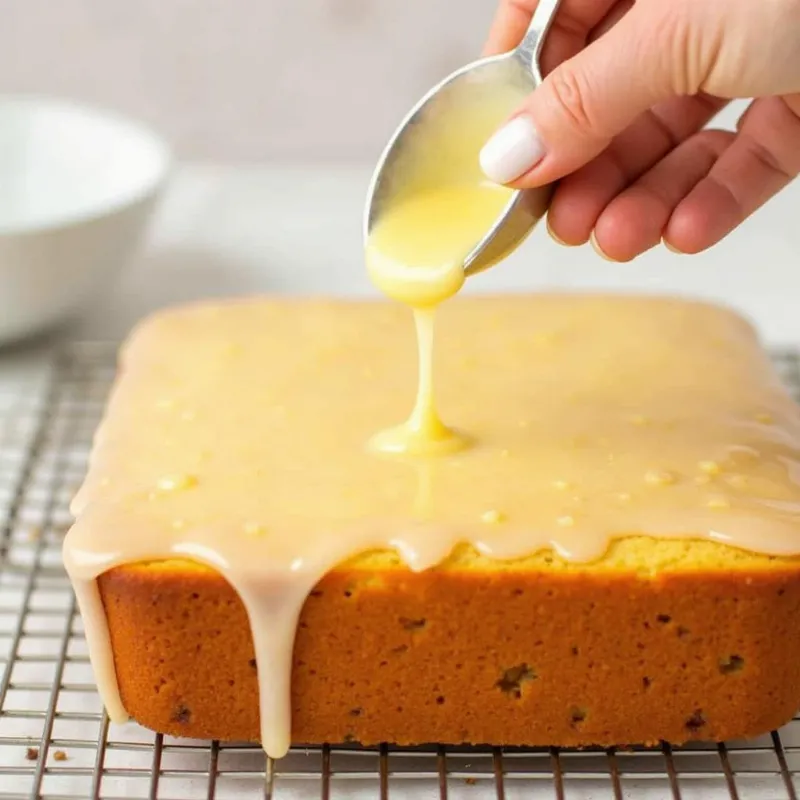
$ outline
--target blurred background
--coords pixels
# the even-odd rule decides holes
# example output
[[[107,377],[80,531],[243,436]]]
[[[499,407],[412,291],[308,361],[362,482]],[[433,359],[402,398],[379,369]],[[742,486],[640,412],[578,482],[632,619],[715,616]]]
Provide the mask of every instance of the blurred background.
[[[84,338],[120,338],[143,313],[172,302],[210,295],[279,291],[371,295],[362,260],[361,215],[368,178],[383,144],[409,106],[436,81],[478,54],[496,5],[494,0],[194,0],[0,0],[0,96],[22,93],[66,98],[119,112],[152,128],[172,146],[175,164],[137,256],[98,303],[76,316],[71,335]],[[604,263],[588,248],[567,249],[553,244],[542,228],[506,263],[469,282],[468,291],[554,288],[632,289],[700,295],[730,303],[754,318],[770,341],[800,341],[800,313],[796,311],[800,280],[800,231],[797,223],[800,191],[795,185],[714,250],[696,257],[678,257],[659,247],[627,266]],[[718,123],[731,128],[744,104],[733,104]]]
[[[418,97],[445,74],[477,57],[494,10],[493,0],[408,0],[167,0],[3,0],[0,30],[0,87],[8,89],[63,95],[124,111],[156,127],[172,141],[183,159],[254,161],[291,159],[359,162],[376,156],[396,121]]]

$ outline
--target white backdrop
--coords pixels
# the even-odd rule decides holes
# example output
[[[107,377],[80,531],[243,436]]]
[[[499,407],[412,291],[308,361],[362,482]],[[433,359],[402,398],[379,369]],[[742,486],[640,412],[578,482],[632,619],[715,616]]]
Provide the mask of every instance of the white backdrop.
[[[439,78],[477,55],[493,12],[495,0],[0,0],[0,92],[24,91],[62,94],[123,110],[156,125],[175,141],[183,158],[223,160],[312,159],[360,161],[374,156],[394,123],[412,101]]]
[[[272,160],[364,162],[373,160],[396,123],[411,103],[440,78],[478,55],[494,9],[496,0],[0,0],[0,92],[36,92],[65,95],[121,110],[155,125],[174,142],[182,159],[224,161]]]

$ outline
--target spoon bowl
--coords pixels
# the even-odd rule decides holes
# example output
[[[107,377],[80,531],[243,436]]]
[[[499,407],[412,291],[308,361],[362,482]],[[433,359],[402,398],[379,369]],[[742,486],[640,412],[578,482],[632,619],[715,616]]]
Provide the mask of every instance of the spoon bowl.
[[[509,53],[478,60],[454,72],[426,93],[401,122],[380,157],[369,187],[364,218],[364,234],[366,240],[385,210],[413,192],[437,188],[436,182],[443,175],[457,175],[476,184],[489,181],[480,172],[479,157],[480,148],[528,94],[542,82],[539,58],[544,39],[559,5],[559,0],[540,0],[526,35],[518,47]],[[463,265],[467,277],[480,272],[499,262],[519,246],[547,211],[553,191],[553,184],[533,189],[509,191],[509,200],[491,228],[478,236]]]

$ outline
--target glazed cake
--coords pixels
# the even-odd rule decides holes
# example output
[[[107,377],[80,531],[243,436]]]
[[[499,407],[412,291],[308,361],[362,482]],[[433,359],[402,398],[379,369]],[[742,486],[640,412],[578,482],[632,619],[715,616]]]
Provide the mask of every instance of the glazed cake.
[[[77,591],[101,693],[113,719],[130,716],[156,731],[194,737],[259,741],[276,757],[292,742],[484,743],[514,745],[608,745],[746,737],[788,721],[800,701],[800,647],[794,634],[800,615],[800,418],[748,324],[726,309],[666,297],[544,296],[458,299],[442,307],[436,357],[436,393],[445,418],[471,442],[465,450],[431,459],[394,458],[369,451],[372,434],[403,419],[412,399],[416,362],[409,314],[387,303],[264,299],[203,304],[162,312],[140,326],[123,350],[120,374],[95,444],[87,480],[73,503],[77,521],[65,542],[65,561]]]

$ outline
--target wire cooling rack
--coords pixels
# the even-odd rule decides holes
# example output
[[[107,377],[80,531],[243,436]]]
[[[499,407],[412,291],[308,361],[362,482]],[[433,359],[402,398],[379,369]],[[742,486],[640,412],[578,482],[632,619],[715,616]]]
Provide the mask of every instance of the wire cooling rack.
[[[76,346],[24,367],[0,360],[0,799],[88,800],[233,800],[308,798],[476,799],[549,798],[556,800],[722,800],[796,800],[800,791],[800,719],[755,741],[650,750],[588,751],[440,748],[413,749],[325,747],[295,750],[279,762],[268,761],[257,747],[174,739],[154,734],[135,725],[112,726],[105,716],[92,678],[81,621],[61,563],[61,541],[69,522],[68,503],[83,475],[93,431],[98,421],[114,371],[113,350],[106,346]],[[775,353],[775,360],[789,386],[800,396],[800,352]]]

